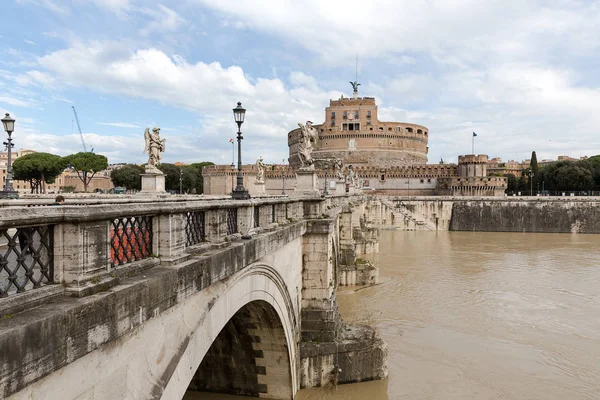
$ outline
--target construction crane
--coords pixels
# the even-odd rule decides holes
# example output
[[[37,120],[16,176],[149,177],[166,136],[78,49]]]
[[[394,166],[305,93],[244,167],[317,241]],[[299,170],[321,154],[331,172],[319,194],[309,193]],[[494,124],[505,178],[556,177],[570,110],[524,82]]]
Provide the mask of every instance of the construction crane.
[[[72,106],[73,111],[78,128],[80,134],[81,140],[84,150],[84,152],[87,152],[86,144],[85,143],[80,124],[76,110],[74,106]]]

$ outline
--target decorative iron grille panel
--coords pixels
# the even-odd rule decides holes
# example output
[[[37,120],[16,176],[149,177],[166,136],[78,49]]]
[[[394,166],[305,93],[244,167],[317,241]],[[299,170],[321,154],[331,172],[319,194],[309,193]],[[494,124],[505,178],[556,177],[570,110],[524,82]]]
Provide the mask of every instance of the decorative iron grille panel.
[[[271,213],[272,219],[272,223],[275,223],[276,221],[276,205],[274,204],[273,203]]]
[[[111,226],[110,237],[111,249],[110,254],[111,266],[114,267],[149,257],[152,252],[152,216],[138,216],[136,217],[126,217],[114,219]]]
[[[227,234],[229,235],[233,234],[237,232],[237,208],[228,208],[227,211]]]
[[[27,290],[39,288],[44,284],[53,284],[53,225],[46,225],[11,229],[0,230],[0,297],[6,297],[11,294],[23,292]]]
[[[260,226],[260,208],[259,206],[255,206],[254,209],[254,227],[257,228]]]
[[[188,247],[199,243],[205,241],[205,215],[204,211],[199,211],[197,212],[188,212],[186,216],[186,244]]]

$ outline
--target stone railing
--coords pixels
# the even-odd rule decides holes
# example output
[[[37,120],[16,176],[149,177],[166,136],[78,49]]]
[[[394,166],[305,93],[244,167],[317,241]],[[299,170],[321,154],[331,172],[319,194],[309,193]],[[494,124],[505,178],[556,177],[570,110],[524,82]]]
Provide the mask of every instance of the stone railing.
[[[168,197],[158,199],[140,198],[102,199],[68,198],[67,205],[54,207],[36,207],[32,205],[51,205],[51,199],[21,200],[10,204],[10,209],[0,213],[0,315],[15,313],[62,295],[83,297],[109,288],[119,283],[122,278],[159,265],[169,265],[187,261],[191,253],[211,249],[224,243],[247,238],[263,230],[300,221],[306,218],[323,218],[327,213],[348,203],[353,197],[305,198],[272,197],[238,201],[228,199],[176,198]]]

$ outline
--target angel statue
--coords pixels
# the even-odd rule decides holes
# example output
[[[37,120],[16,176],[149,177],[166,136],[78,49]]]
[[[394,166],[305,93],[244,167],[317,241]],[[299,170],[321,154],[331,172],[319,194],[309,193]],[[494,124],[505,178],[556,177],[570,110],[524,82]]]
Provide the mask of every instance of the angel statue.
[[[353,187],[358,187],[358,177],[352,165],[349,165],[348,168],[348,173],[347,177],[348,179],[348,183]]]
[[[256,161],[257,173],[256,182],[259,183],[264,183],[264,170],[265,164],[263,163],[263,159],[261,155],[260,158]]]
[[[362,85],[356,81],[354,82],[350,81],[350,85],[351,84],[353,88],[353,92],[356,93],[358,93],[358,86]]]
[[[318,134],[317,130],[313,127],[311,121],[307,121],[305,125],[298,123],[298,125],[301,129],[301,138],[298,147],[298,156],[300,160],[301,164],[301,168],[309,169],[314,170],[314,161],[312,155],[313,148],[317,143],[318,138]]]
[[[343,170],[344,166],[343,164],[343,160],[339,158],[336,158],[334,162],[334,168],[338,181],[344,181],[345,179],[344,173]]]
[[[163,174],[157,167],[160,163],[162,157],[161,153],[165,151],[165,147],[166,139],[160,139],[160,128],[154,127],[151,133],[149,128],[146,128],[145,133],[144,131],[145,143],[144,154],[148,153],[149,157],[148,162],[145,168],[146,173],[150,173]]]

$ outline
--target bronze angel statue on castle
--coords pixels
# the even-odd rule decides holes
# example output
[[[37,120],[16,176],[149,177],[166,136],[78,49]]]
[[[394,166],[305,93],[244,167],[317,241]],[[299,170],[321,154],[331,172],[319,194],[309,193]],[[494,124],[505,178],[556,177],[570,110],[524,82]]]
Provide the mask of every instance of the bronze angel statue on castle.
[[[160,128],[154,127],[151,133],[149,128],[146,128],[145,133],[144,131],[145,143],[144,154],[149,154],[148,162],[145,168],[146,173],[163,174],[157,167],[160,163],[162,157],[161,153],[165,151],[165,147],[166,139],[160,139]]]

